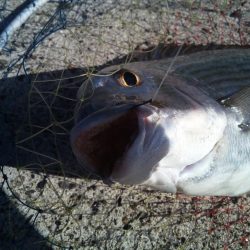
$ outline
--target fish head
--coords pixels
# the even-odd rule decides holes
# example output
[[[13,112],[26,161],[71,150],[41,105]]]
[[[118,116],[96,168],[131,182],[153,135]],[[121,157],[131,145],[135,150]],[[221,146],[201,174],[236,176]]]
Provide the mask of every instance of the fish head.
[[[168,142],[164,136],[163,128],[158,123],[160,109],[153,105],[149,104],[153,94],[157,89],[155,82],[154,76],[141,68],[134,68],[129,64],[125,67],[119,68],[118,66],[114,66],[106,68],[90,78],[82,85],[78,92],[78,96],[79,102],[75,112],[75,118],[76,124],[71,133],[71,143],[73,151],[79,162],[92,172],[100,176],[105,179],[118,180],[120,182],[128,184],[137,184],[148,178],[152,169],[157,163],[167,152]],[[142,174],[140,169],[133,167],[136,163],[139,166],[144,165],[144,170]],[[158,154],[153,154],[158,147]],[[148,162],[147,166],[144,164]],[[140,177],[138,180],[138,173]]]
[[[76,123],[71,132],[71,143],[73,151],[79,162],[90,171],[104,179],[130,185],[143,183],[150,179],[153,173],[160,167],[160,163],[164,162],[166,168],[176,169],[179,174],[187,166],[198,161],[208,153],[222,135],[225,123],[222,109],[217,103],[197,88],[195,80],[190,85],[190,81],[173,74],[166,75],[166,71],[151,67],[146,63],[131,63],[122,67],[118,66],[108,67],[86,81],[79,90],[78,95],[80,102],[76,110]]]
[[[81,120],[85,117],[101,109],[109,107],[116,106],[120,104],[140,104],[151,99],[152,97],[152,93],[156,92],[157,87],[155,83],[156,82],[152,75],[147,72],[146,69],[141,68],[137,69],[133,68],[129,63],[125,67],[114,66],[108,67],[99,72],[94,76],[92,76],[87,80],[82,85],[79,89],[77,96],[79,101],[75,111],[75,123]]]

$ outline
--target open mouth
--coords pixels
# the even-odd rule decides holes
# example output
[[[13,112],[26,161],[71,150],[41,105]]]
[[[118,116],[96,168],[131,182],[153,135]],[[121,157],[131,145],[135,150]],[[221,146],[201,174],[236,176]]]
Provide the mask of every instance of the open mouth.
[[[139,110],[128,105],[120,105],[110,108],[106,108],[91,115],[79,122],[71,131],[71,143],[73,151],[80,163],[93,173],[104,178],[108,178],[111,174],[116,163],[123,155],[135,139],[139,132],[138,115]]]

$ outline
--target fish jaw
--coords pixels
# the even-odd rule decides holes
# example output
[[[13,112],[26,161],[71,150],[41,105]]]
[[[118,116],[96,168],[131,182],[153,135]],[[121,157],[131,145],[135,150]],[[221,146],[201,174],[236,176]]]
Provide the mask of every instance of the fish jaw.
[[[158,117],[157,108],[147,105],[134,106],[130,104],[124,105],[117,106],[103,109],[85,118],[74,127],[71,132],[71,145],[74,153],[80,163],[92,173],[112,181],[116,181],[125,184],[139,184],[149,177],[153,167],[159,160],[167,154],[167,139],[162,137],[163,133],[162,129],[157,126]],[[161,139],[162,145],[158,145]],[[147,168],[143,163],[144,161],[147,165]],[[143,171],[140,167],[144,165]],[[150,155],[145,152],[150,152]]]
[[[111,179],[116,182],[123,184],[133,185],[136,184],[142,184],[146,180],[148,180],[154,171],[158,163],[168,154],[169,142],[168,138],[165,136],[164,129],[161,125],[162,123],[162,115],[160,109],[157,108],[150,105],[139,106],[138,121],[139,131],[136,138],[124,154],[122,158],[117,162],[113,171],[111,175]],[[145,109],[147,112],[147,116],[145,116]]]
[[[135,110],[131,110],[131,106],[122,106],[118,107],[114,107],[100,110],[88,116],[76,124],[71,131],[70,138],[72,150],[80,164],[87,169],[93,174],[100,176],[105,179],[109,177],[112,171],[114,163],[121,155],[135,135],[138,129],[137,120],[137,116]]]
[[[133,108],[133,105],[123,105],[104,109],[93,114],[84,119],[75,126],[71,133],[71,144],[74,152],[79,162],[93,173],[105,179],[124,184],[145,184],[163,191],[175,193],[177,190],[177,184],[180,174],[187,166],[197,163],[210,152],[223,135],[227,120],[222,107],[215,102],[211,105],[205,106],[195,103],[193,108],[188,110],[176,110],[165,108],[156,108],[149,104],[138,106]]]

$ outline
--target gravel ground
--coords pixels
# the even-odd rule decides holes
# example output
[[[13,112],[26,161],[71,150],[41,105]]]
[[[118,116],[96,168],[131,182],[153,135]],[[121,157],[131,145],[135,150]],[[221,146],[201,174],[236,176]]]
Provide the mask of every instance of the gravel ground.
[[[71,152],[68,139],[68,133],[73,123],[73,112],[76,101],[76,92],[84,80],[86,75],[109,64],[125,63],[131,60],[143,60],[174,55],[179,45],[185,44],[185,53],[206,48],[214,48],[232,45],[239,46],[250,46],[250,4],[246,1],[178,1],[104,1],[75,1],[67,5],[59,5],[57,1],[51,1],[28,20],[24,26],[14,34],[5,51],[0,53],[0,73],[3,78],[0,82],[0,153],[0,164],[5,166],[1,168],[0,179],[2,186],[0,194],[0,240],[2,249],[176,249],[249,249],[249,197],[230,198],[226,197],[189,197],[158,192],[143,187],[109,186],[96,179],[86,177],[86,173],[77,164]],[[4,18],[20,1],[9,0],[1,13],[0,18]],[[156,49],[151,49],[160,44]]]

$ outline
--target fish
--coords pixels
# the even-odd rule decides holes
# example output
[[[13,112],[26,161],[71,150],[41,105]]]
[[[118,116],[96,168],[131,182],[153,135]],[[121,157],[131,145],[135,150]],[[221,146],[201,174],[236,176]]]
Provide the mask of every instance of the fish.
[[[198,196],[212,195],[217,196],[238,196],[250,192],[250,49],[231,49],[204,51],[158,60],[134,62],[106,67],[86,80],[79,89],[77,94],[78,102],[75,111],[75,124],[70,133],[70,141],[73,153],[80,164],[92,174],[102,178],[105,183],[118,183],[126,185],[146,185],[161,192],[176,193]]]

